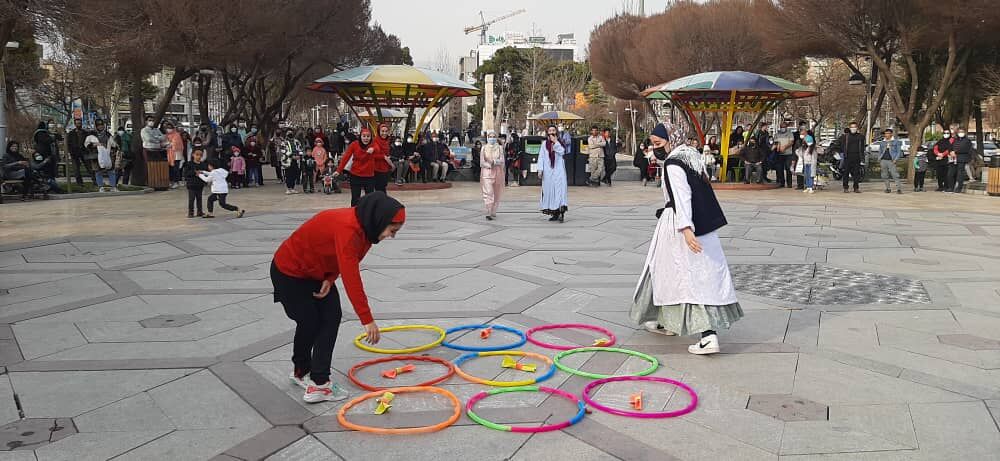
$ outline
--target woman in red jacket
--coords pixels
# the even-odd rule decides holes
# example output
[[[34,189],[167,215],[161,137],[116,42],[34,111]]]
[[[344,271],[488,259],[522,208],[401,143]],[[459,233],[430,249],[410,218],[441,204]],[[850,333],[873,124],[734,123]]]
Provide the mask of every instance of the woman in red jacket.
[[[375,174],[374,158],[378,148],[373,141],[370,129],[362,128],[359,139],[350,144],[341,159],[337,169],[337,176],[341,175],[349,162],[352,162],[349,169],[352,198],[350,206],[355,206],[359,203],[362,188],[366,195],[374,192]]]
[[[386,192],[389,179],[393,165],[388,159],[390,151],[390,126],[384,122],[378,125],[378,135],[375,139],[375,144],[377,148],[374,154],[375,181],[374,190],[379,191]]]
[[[283,242],[275,254],[270,270],[275,302],[281,302],[287,316],[296,322],[292,360],[294,367],[290,380],[305,389],[303,400],[310,403],[345,399],[348,394],[330,381],[332,355],[341,322],[342,313],[339,292],[332,286],[338,277],[342,278],[344,288],[364,329],[367,343],[374,344],[380,340],[379,330],[372,316],[360,274],[360,263],[373,244],[385,239],[394,237],[405,221],[405,208],[397,201],[380,192],[369,193],[355,208],[334,209],[320,212],[302,225]]]

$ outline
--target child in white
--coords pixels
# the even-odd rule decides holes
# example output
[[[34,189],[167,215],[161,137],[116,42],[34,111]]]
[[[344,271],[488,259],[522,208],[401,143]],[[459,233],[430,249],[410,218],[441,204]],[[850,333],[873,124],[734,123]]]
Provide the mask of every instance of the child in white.
[[[705,166],[705,174],[713,181],[717,180],[718,168],[716,165],[716,160],[714,155],[712,154],[710,146],[706,144],[703,148],[702,155],[702,160]]]
[[[214,218],[213,212],[214,204],[217,200],[220,206],[224,209],[235,212],[237,218],[243,217],[245,211],[237,207],[226,203],[226,198],[229,191],[229,186],[227,181],[228,171],[221,167],[217,158],[209,162],[209,172],[202,171],[198,173],[200,178],[211,186],[211,193],[208,198],[208,213],[203,216],[205,218]]]

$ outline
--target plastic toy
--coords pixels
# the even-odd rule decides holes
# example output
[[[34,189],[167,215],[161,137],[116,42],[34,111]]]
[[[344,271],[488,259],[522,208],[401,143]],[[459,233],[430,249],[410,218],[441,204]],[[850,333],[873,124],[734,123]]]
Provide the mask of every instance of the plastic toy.
[[[398,349],[381,349],[364,344],[360,341],[367,335],[361,332],[354,340],[355,347],[369,352],[387,354],[410,354],[430,349],[439,345],[445,340],[446,336],[445,330],[439,327],[431,325],[400,325],[381,328],[378,331],[385,332],[420,329],[434,331],[440,336],[433,342],[423,345],[410,348]]]
[[[475,395],[467,402],[466,412],[470,419],[488,428],[496,430],[523,433],[534,433],[554,431],[568,427],[579,422],[584,417],[586,409],[585,403],[575,396],[564,391],[542,386],[521,386],[515,387],[491,389]],[[532,427],[502,425],[484,419],[476,414],[473,410],[475,404],[486,397],[507,392],[544,392],[563,397],[577,405],[578,411],[572,418],[567,421],[555,424]]]
[[[386,390],[396,395],[403,393],[428,392],[435,393],[447,397],[454,407],[454,412],[446,421],[429,426],[405,428],[382,428],[360,425],[352,423],[346,419],[346,412],[363,401],[384,395],[380,392],[373,392],[362,395],[348,402],[337,413],[338,422],[345,428],[357,431],[385,435],[396,435],[419,434],[434,432],[441,430],[455,423],[461,415],[461,403],[454,394],[444,389],[436,387],[413,386],[393,388]]]
[[[455,373],[470,382],[500,387],[513,387],[526,386],[544,381],[550,378],[554,375],[556,369],[553,365],[552,359],[540,354],[522,351],[485,351],[483,352],[475,352],[462,355],[454,361]],[[499,355],[507,355],[531,357],[544,362],[549,365],[546,372],[532,379],[517,381],[497,381],[487,380],[470,375],[461,370],[460,365],[471,358],[478,357],[483,357],[496,356]]]
[[[630,395],[630,402],[633,409],[641,411],[643,408],[643,394],[641,390],[640,392]]]
[[[588,384],[584,389],[582,393],[583,400],[591,407],[601,411],[622,416],[640,418],[666,418],[684,415],[693,411],[697,407],[698,401],[697,395],[693,389],[687,385],[678,381],[666,378],[646,376],[621,376],[617,377],[612,377],[596,380]],[[590,393],[598,386],[611,382],[618,382],[620,381],[634,381],[657,382],[672,384],[687,392],[690,396],[690,403],[685,407],[679,410],[663,412],[644,412],[642,413],[617,409],[605,406],[593,401],[590,397]]]
[[[379,415],[383,414],[387,411],[392,407],[391,403],[394,399],[395,395],[390,392],[386,392],[381,396],[375,400],[379,403],[374,411],[374,415]]]
[[[357,377],[358,370],[373,365],[395,361],[414,362],[429,362],[439,364],[447,368],[447,372],[443,375],[423,383],[417,384],[411,387],[421,387],[432,386],[448,379],[455,374],[455,368],[451,362],[437,357],[429,356],[391,356],[360,362],[348,370],[348,377],[353,383],[359,387],[369,391],[378,391],[388,389],[385,387],[373,386],[360,381]]]
[[[510,368],[518,370],[532,373],[536,371],[536,365],[532,364],[522,364],[518,362],[509,356],[504,356],[502,363],[502,368]]]
[[[553,362],[555,366],[564,372],[593,379],[602,379],[611,377],[612,376],[582,371],[569,367],[560,363],[560,360],[569,355],[584,352],[610,352],[621,353],[641,358],[651,363],[651,367],[629,376],[643,376],[651,374],[658,368],[659,364],[658,360],[654,357],[640,352],[619,348],[603,347],[583,347],[561,352],[554,357]]]
[[[486,330],[490,330],[491,334],[495,330],[505,331],[519,336],[519,340],[510,344],[495,346],[483,346],[483,347],[459,345],[445,341],[440,344],[446,347],[462,351],[479,352],[496,351],[513,349],[521,346],[525,344],[527,340],[525,333],[519,330],[509,327],[498,325],[474,324],[454,327],[446,330],[446,335],[454,333],[459,331],[481,329]],[[480,337],[484,339],[481,332]]]
[[[550,349],[559,350],[568,350],[576,348],[580,346],[567,346],[542,342],[532,337],[534,333],[547,330],[571,328],[592,330],[600,332],[606,336],[600,339],[607,341],[599,346],[609,347],[615,344],[616,338],[613,332],[605,328],[586,324],[580,324],[566,323],[564,324],[553,324],[538,326],[529,329],[526,333],[527,340],[538,346]],[[594,345],[598,346],[596,340]]]
[[[415,370],[415,365],[411,364],[406,364],[406,365],[383,371],[382,376],[391,379],[395,379],[399,374],[411,372]]]
[[[493,329],[494,328],[490,327],[485,329],[480,332],[480,337],[483,341],[487,339],[491,336]]]

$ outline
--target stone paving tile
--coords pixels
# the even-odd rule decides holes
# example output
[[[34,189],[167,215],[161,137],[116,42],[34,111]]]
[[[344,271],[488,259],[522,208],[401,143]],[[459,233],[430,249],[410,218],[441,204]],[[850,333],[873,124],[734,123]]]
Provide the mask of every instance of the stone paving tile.
[[[457,450],[461,450],[463,458],[485,461],[500,461],[509,459],[530,435],[486,430],[478,426],[451,427],[446,431],[423,435],[419,437],[389,437],[380,439],[378,446],[379,457],[385,459],[406,459],[410,461],[435,461],[452,458]],[[344,459],[362,459],[370,457],[372,447],[367,443],[370,438],[364,434],[352,432],[315,433],[316,437]]]
[[[947,459],[959,453],[967,459],[990,459],[1000,452],[1000,434],[995,423],[991,419],[987,408],[980,402],[960,402],[952,403],[910,404],[910,412],[923,459]]]
[[[4,451],[0,452],[0,461],[38,461],[33,451],[26,451]]]
[[[74,422],[77,428],[81,433],[94,432],[145,431],[172,430],[178,428],[151,397],[148,392],[142,392],[75,417]]]
[[[34,451],[39,461],[77,461],[102,461],[113,458],[134,448],[151,441],[170,432],[164,429],[163,431],[125,431],[90,433],[78,433],[53,443],[41,447]]]
[[[65,372],[11,372],[10,377],[14,390],[18,394],[26,417],[32,418],[51,417],[74,417],[156,386],[175,380],[193,372],[194,370],[177,369],[173,370],[149,370],[139,373],[132,371],[87,371]]]
[[[781,455],[886,451],[918,448],[910,414],[906,405],[868,405],[864,406],[830,406],[830,421],[798,421],[786,423],[782,437]]]
[[[291,445],[272,455],[265,459],[265,461],[325,461],[343,459],[337,455],[321,442],[311,435],[309,435],[297,441]]]
[[[267,423],[255,411],[220,381],[210,371],[201,371],[148,391],[149,395],[178,429],[222,429],[236,427],[258,427]]]
[[[563,432],[537,433],[520,447],[510,461],[532,461],[548,459],[554,456],[558,453],[558,457],[578,461],[611,461],[619,459],[593,446]]]
[[[0,317],[4,317],[44,310],[65,304],[82,301],[112,294],[115,292],[96,275],[90,274],[56,273],[21,273],[19,274],[3,274],[0,281]]]
[[[16,421],[20,418],[16,404],[14,400],[14,395],[8,375],[4,374],[0,376],[0,426],[5,425],[11,422]]]
[[[189,430],[178,430],[138,447],[127,453],[116,458],[115,461],[144,461],[155,459],[186,461],[200,461],[208,459],[245,440],[261,432],[267,428],[266,424],[254,427],[239,427],[228,429]]]
[[[185,252],[166,243],[116,241],[114,242],[71,242],[33,247],[21,250],[0,252],[0,269],[7,270],[86,269],[114,269],[129,265],[153,261],[165,258],[183,256]]]

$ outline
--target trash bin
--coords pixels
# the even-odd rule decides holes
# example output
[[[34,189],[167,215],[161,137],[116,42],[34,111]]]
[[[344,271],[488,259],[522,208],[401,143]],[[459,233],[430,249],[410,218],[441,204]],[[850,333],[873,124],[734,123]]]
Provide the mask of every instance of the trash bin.
[[[144,149],[143,152],[147,169],[146,186],[158,190],[165,190],[169,189],[170,182],[169,173],[169,166],[167,160],[167,154],[166,150],[158,150]]]
[[[538,162],[539,154],[544,138],[539,136],[526,136],[521,138],[522,145],[520,147],[521,156],[520,157],[520,185],[525,186],[539,186],[541,182],[538,177]]]
[[[575,162],[574,175],[570,179],[571,185],[581,186],[585,186],[589,185],[590,172],[589,171],[589,163],[588,146],[587,142],[588,137],[582,136],[574,139],[574,145],[578,152],[574,161]]]
[[[989,159],[988,166],[988,170],[987,191],[990,196],[1000,196],[1000,155],[994,155]]]

